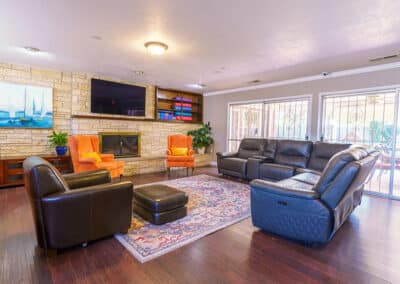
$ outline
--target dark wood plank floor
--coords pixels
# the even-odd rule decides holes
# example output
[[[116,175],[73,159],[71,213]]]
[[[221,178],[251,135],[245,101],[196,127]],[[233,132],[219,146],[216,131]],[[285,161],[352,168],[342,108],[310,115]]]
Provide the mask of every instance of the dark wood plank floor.
[[[51,258],[40,257],[35,251],[35,239],[33,222],[27,196],[23,187],[0,190],[0,283],[322,283],[400,283],[400,202],[367,196],[331,242],[324,247],[314,248],[307,247],[263,233],[253,227],[249,219],[212,234],[186,246],[144,264],[140,264],[112,237],[91,243],[85,248],[76,247],[64,251],[58,256]],[[132,179],[135,184],[140,184],[167,179],[166,173],[137,176]],[[216,175],[216,168],[201,168],[196,170],[196,174],[205,173]],[[173,173],[173,178],[185,175],[183,171]]]

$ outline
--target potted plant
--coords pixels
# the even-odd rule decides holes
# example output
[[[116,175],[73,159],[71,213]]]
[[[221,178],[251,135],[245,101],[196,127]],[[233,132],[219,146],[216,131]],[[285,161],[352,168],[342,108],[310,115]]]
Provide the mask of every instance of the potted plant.
[[[193,140],[192,145],[194,149],[196,149],[199,154],[204,154],[205,152],[206,147],[210,146],[213,142],[213,138],[211,136],[211,131],[212,129],[210,125],[210,122],[206,123],[208,124],[204,124],[199,128],[195,130],[188,131],[187,134],[193,137]]]
[[[48,136],[50,144],[53,146],[54,146],[58,156],[62,156],[66,154],[67,150],[67,138],[68,134],[65,132],[61,132],[61,131],[58,133],[54,131],[53,132],[52,134]]]

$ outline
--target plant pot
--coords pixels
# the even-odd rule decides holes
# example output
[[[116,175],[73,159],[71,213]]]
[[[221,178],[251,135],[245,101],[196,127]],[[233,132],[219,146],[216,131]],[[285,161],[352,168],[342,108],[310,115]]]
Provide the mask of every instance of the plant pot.
[[[67,146],[56,146],[55,149],[58,156],[64,156],[66,154],[67,150]]]
[[[200,148],[197,149],[198,154],[205,154],[205,147],[202,147]]]

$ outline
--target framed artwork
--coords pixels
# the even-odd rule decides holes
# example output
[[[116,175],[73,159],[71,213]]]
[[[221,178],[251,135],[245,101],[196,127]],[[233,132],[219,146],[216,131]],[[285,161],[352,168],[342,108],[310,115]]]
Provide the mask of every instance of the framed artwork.
[[[4,82],[0,82],[0,128],[53,128],[53,99],[52,88],[39,86],[34,86]]]

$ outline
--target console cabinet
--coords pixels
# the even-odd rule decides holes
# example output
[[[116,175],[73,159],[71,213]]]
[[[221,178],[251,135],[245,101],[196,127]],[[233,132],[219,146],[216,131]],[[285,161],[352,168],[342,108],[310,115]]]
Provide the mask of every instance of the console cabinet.
[[[23,171],[23,162],[27,157],[10,157],[8,158],[0,158],[0,188],[5,187],[18,186],[24,184]],[[56,167],[63,174],[72,172],[72,166],[70,156],[42,156],[40,157],[48,161]]]

